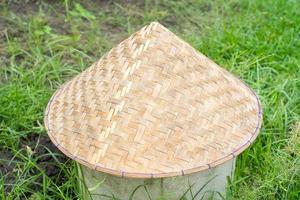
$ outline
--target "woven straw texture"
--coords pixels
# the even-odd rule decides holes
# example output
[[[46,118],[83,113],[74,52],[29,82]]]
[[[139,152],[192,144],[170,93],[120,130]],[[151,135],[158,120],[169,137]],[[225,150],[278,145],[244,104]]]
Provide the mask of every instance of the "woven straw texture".
[[[93,169],[115,175],[136,178],[167,177],[187,174],[207,169],[215,166],[235,157],[251,144],[258,134],[262,118],[260,104],[256,94],[241,81],[200,53],[157,22],[153,22],[132,35],[110,51],[97,62],[57,90],[49,102],[45,116],[45,124],[49,135],[54,143],[60,150],[73,159]]]

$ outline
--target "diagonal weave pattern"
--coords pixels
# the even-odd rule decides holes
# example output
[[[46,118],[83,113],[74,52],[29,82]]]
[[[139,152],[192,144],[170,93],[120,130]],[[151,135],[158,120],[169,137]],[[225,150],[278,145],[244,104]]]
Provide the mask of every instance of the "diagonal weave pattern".
[[[179,175],[200,171],[217,165],[237,155],[250,145],[257,136],[261,121],[261,113],[259,101],[255,93],[242,82],[224,70],[158,23],[154,22],[132,35],[110,51],[89,68],[65,84],[54,94],[47,107],[45,118],[46,128],[51,139],[66,155],[91,168],[116,175],[137,178],[163,177]]]

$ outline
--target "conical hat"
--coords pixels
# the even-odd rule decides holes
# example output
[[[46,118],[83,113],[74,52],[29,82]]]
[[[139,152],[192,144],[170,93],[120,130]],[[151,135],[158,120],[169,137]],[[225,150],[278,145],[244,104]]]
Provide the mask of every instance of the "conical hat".
[[[233,158],[249,146],[257,136],[261,122],[261,110],[258,98],[254,92],[240,80],[217,65],[157,22],[153,22],[132,35],[110,51],[97,62],[74,78],[59,88],[50,100],[46,110],[45,123],[50,138],[59,149],[68,156],[82,164],[96,170],[115,175],[136,178],[167,177],[187,174],[211,168]]]

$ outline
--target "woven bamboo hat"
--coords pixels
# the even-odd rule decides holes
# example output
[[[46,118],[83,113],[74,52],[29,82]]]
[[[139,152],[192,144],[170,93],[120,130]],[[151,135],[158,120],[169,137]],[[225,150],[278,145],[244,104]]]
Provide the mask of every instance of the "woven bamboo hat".
[[[200,53],[157,22],[153,22],[132,35],[110,51],[97,62],[57,90],[49,102],[45,113],[45,125],[50,138],[61,151],[76,161],[93,169],[115,175],[136,178],[167,177],[187,174],[207,169],[215,166],[235,157],[250,145],[258,134],[262,118],[259,100],[255,93],[241,81]]]

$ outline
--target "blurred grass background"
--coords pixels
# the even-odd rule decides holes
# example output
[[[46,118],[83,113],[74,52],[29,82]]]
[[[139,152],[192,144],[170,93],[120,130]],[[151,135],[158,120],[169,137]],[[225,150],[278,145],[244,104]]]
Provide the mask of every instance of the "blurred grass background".
[[[238,158],[235,177],[231,180],[227,195],[227,199],[300,199],[300,193],[300,64],[300,3],[296,0],[252,0],[207,1],[201,0],[173,1],[163,0],[149,1],[127,0],[123,1],[31,0],[20,1],[14,0],[0,0],[0,194],[2,199],[81,199],[82,195],[78,187],[78,179],[75,163],[67,158],[54,147],[46,134],[43,124],[44,109],[53,92],[64,82],[88,67],[112,47],[143,26],[153,21],[158,21],[174,32],[197,49],[220,65],[233,73],[249,84],[260,96],[263,106],[264,121],[261,133],[254,144]]]

